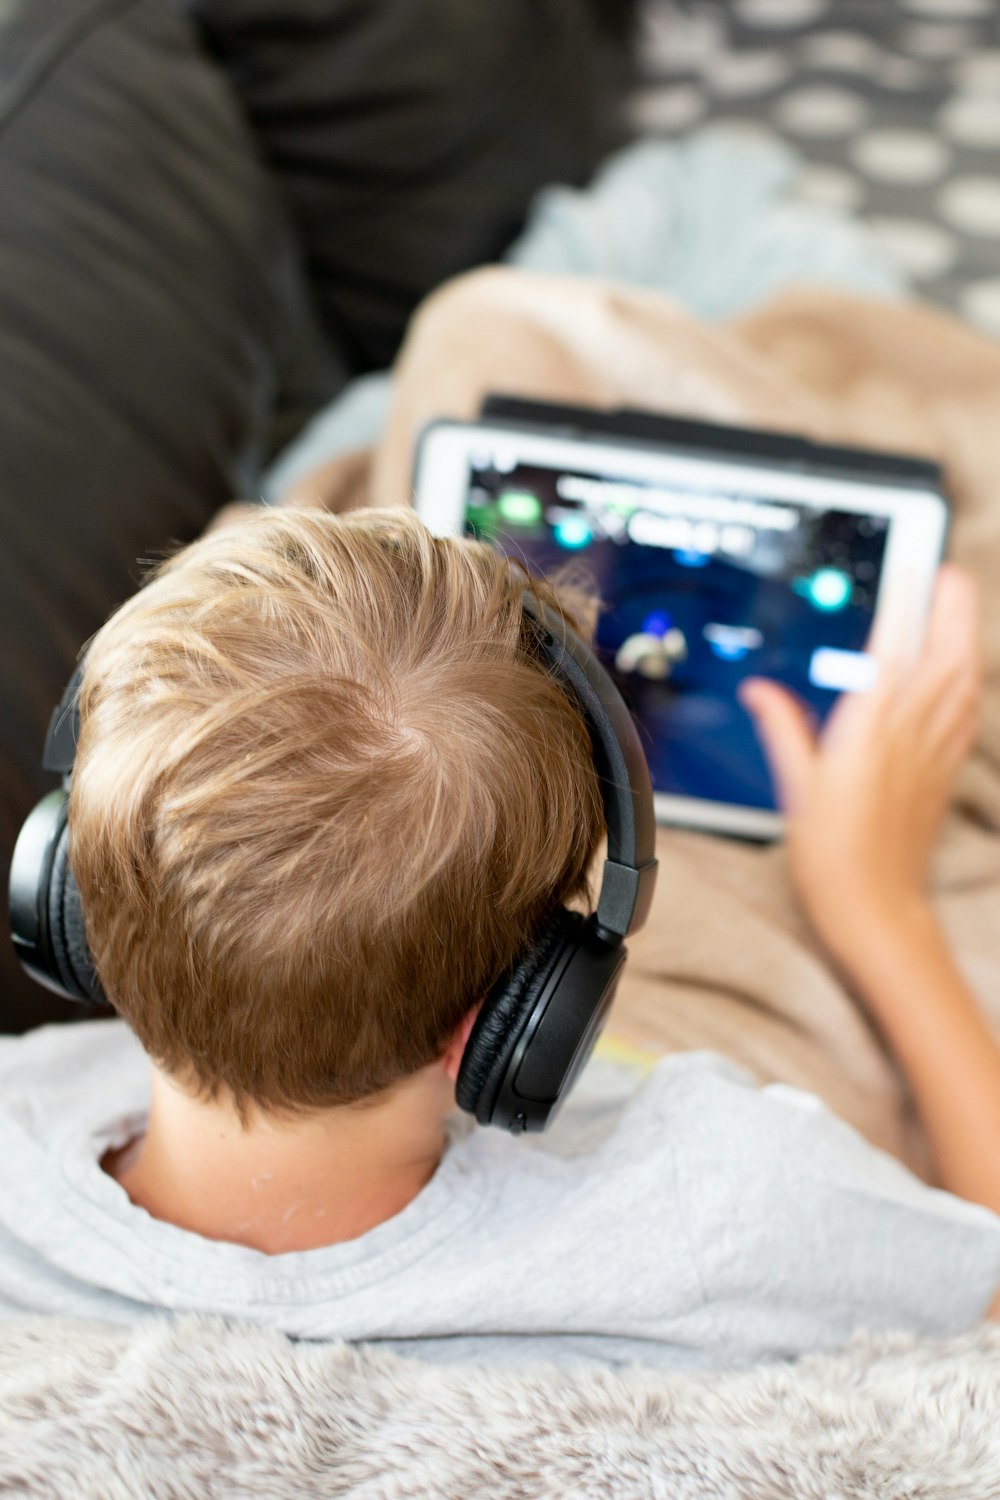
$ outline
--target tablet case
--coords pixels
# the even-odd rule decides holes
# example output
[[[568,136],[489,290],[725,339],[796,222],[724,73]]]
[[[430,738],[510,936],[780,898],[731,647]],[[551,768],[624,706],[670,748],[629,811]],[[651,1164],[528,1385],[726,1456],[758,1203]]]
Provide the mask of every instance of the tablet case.
[[[529,400],[497,393],[485,396],[478,418],[516,431],[530,428],[565,437],[600,439],[634,446],[664,447],[714,459],[723,456],[763,466],[861,482],[877,482],[937,492],[948,504],[941,467],[929,460],[855,447],[817,443],[802,436],[698,421],[628,408],[605,410]]]

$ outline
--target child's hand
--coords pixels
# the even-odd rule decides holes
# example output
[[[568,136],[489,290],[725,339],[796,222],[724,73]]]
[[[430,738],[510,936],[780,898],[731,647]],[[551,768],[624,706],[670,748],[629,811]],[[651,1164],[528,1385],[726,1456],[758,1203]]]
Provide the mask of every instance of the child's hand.
[[[842,696],[819,739],[802,704],[779,685],[759,679],[748,680],[740,689],[740,700],[751,713],[768,758],[788,824],[787,844],[793,877],[801,899],[820,935],[836,956],[845,956],[863,928],[879,923],[904,921],[923,903],[930,853],[958,771],[972,744],[978,721],[982,674],[977,597],[972,579],[948,564],[940,572],[924,645],[919,660],[913,664],[882,656],[875,686],[868,692]]]

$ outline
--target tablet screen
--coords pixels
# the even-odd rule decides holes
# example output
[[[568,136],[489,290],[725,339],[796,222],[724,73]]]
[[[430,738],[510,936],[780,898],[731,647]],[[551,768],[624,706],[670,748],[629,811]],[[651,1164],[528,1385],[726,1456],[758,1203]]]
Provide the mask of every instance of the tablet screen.
[[[867,686],[872,666],[863,649],[872,626],[889,529],[889,518],[767,497],[765,472],[760,493],[723,494],[693,487],[515,463],[499,468],[496,455],[485,453],[471,461],[465,516],[466,531],[522,559],[530,571],[552,574],[567,567],[596,587],[604,605],[597,632],[597,648],[638,721],[656,792],[774,810],[772,782],[750,720],[736,699],[736,687],[745,676],[763,675],[786,683],[804,699],[822,723],[841,690]]]

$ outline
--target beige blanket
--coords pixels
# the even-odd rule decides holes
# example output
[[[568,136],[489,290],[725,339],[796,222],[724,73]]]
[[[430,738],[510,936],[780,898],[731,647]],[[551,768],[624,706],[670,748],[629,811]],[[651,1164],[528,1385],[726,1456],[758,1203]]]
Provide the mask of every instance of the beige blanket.
[[[1000,679],[1000,406],[1000,347],[942,314],[907,305],[884,305],[820,291],[789,294],[730,329],[706,328],[658,296],[598,283],[489,269],[455,281],[424,305],[400,357],[392,417],[378,452],[343,460],[296,488],[295,500],[337,506],[408,503],[414,436],[434,416],[470,417],[487,390],[610,406],[628,404],[705,418],[801,431],[823,438],[930,456],[944,462],[957,512],[952,554],[977,574],[983,586],[988,674],[987,701],[979,744],[961,778],[954,810],[943,833],[933,876],[935,898],[974,990],[1000,1029]],[[756,848],[713,837],[661,831],[659,884],[650,923],[635,941],[612,1025],[618,1036],[634,1044],[671,1049],[713,1047],[740,1061],[764,1080],[780,1079],[812,1089],[871,1139],[927,1175],[929,1157],[902,1080],[871,1022],[819,950],[795,904],[781,847]]]

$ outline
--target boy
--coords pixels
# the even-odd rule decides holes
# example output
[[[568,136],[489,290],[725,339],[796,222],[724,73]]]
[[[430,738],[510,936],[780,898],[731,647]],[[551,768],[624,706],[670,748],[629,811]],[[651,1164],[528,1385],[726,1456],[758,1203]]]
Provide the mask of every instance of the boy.
[[[476,543],[433,539],[410,514],[279,513],[209,536],[176,557],[100,631],[88,654],[70,808],[72,857],[99,976],[127,1025],[75,1026],[3,1044],[0,1120],[0,1308],[133,1320],[167,1308],[245,1317],[301,1336],[379,1339],[426,1357],[579,1357],[664,1364],[738,1363],[836,1345],[860,1327],[952,1332],[982,1316],[1000,1279],[1000,1086],[1000,1055],[954,968],[921,892],[929,847],[977,718],[976,611],[964,578],[945,572],[919,673],[886,662],[874,693],[842,703],[820,750],[793,699],[765,682],[746,687],[791,814],[789,853],[803,902],[908,1068],[946,1184],[986,1208],[925,1187],[801,1093],[756,1088],[739,1070],[704,1054],[666,1058],[593,1141],[563,1155],[451,1122],[455,1079],[479,1000],[556,904],[582,896],[602,829],[599,789],[580,713],[524,647],[520,578],[504,559]]]

